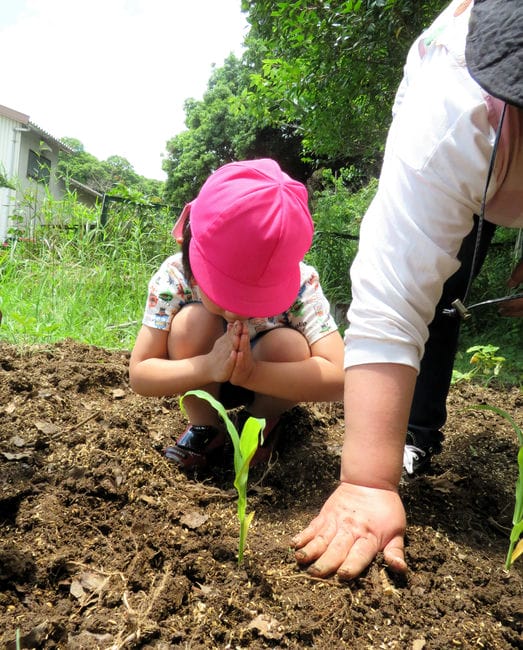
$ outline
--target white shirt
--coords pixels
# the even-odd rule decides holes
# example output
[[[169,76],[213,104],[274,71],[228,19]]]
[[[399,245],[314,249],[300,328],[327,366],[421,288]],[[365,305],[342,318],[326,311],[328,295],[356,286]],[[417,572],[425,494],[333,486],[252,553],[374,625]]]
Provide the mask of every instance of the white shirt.
[[[431,321],[445,281],[459,268],[457,255],[462,242],[473,226],[473,215],[480,212],[501,102],[488,96],[468,74],[464,53],[470,7],[458,14],[462,1],[455,0],[415,42],[408,55],[403,80],[398,90],[377,193],[362,222],[359,249],[351,270],[353,300],[348,312],[349,326],[345,335],[345,367],[369,363],[398,363],[418,369]],[[511,109],[510,121],[515,130],[500,141],[495,172],[488,191],[486,218],[494,223],[523,227],[523,183],[508,163],[510,150],[518,152],[517,160],[521,163],[521,110]],[[513,192],[509,201],[501,200],[505,181]],[[495,215],[489,206],[496,206]]]

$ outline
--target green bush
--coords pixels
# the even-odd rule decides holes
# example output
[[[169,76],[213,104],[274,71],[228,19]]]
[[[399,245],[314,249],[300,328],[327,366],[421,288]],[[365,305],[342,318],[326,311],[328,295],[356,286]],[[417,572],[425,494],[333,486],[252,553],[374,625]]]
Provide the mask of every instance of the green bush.
[[[374,178],[368,185],[355,192],[350,191],[353,169],[342,169],[336,176],[329,170],[325,170],[322,177],[323,189],[315,194],[312,201],[312,214],[315,225],[315,233],[312,247],[305,259],[318,270],[323,289],[333,308],[337,305],[349,305],[351,297],[349,270],[357,251],[359,230],[361,220],[377,189],[377,182]]]

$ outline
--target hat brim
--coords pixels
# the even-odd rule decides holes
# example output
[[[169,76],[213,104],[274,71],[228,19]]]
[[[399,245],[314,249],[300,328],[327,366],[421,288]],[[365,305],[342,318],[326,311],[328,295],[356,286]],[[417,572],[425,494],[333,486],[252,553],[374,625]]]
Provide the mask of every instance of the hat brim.
[[[523,82],[522,78],[523,62],[523,2],[519,0],[475,0],[470,16],[465,55],[467,66],[471,75],[483,89],[493,96],[513,105],[523,108]]]
[[[300,287],[300,266],[296,265],[295,270],[287,270],[284,277],[274,275],[274,283],[269,286],[250,286],[237,279],[226,276],[222,272],[210,265],[208,261],[202,253],[194,239],[192,239],[190,245],[190,257],[191,269],[198,286],[212,301],[222,309],[249,318],[266,318],[278,315],[288,310],[297,299]]]

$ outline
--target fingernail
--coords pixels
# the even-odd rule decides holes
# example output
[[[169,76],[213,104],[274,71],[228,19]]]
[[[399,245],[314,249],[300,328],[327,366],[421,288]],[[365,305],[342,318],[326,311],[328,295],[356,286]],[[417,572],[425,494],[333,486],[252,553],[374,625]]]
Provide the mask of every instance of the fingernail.
[[[315,565],[311,565],[307,570],[308,571],[306,572],[315,577],[321,576],[322,575],[322,571],[319,567]]]

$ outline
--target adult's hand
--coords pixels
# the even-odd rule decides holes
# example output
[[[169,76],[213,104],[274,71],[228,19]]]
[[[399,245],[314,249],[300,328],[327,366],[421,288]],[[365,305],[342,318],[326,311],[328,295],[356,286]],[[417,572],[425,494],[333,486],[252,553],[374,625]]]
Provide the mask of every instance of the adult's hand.
[[[499,309],[500,316],[523,317],[523,298],[517,298],[519,299],[510,300],[502,304]],[[510,288],[515,288],[523,284],[523,258],[516,266],[507,283]]]
[[[501,304],[499,308],[499,313],[501,316],[512,317],[523,317],[523,298],[516,298],[518,299],[509,300]]]
[[[385,561],[395,572],[406,573],[407,567],[404,556],[404,534],[406,526],[405,510],[397,492],[389,490],[368,487],[342,482],[326,502],[317,517],[300,533],[293,538],[292,542],[297,562],[301,564],[312,564],[307,571],[312,575],[322,577],[336,573],[341,579],[352,579],[361,573],[373,560],[379,551],[383,551]]]
[[[516,266],[509,279],[507,284],[511,288],[516,288],[518,285],[523,284],[523,260],[522,258]]]

